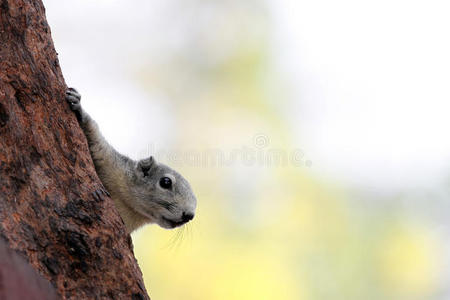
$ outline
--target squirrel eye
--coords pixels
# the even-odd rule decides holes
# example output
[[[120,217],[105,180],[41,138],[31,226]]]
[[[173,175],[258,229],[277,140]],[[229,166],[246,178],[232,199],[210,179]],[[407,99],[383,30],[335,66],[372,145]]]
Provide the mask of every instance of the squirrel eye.
[[[160,186],[165,189],[170,189],[172,186],[172,180],[170,178],[166,177],[162,177],[159,182]]]

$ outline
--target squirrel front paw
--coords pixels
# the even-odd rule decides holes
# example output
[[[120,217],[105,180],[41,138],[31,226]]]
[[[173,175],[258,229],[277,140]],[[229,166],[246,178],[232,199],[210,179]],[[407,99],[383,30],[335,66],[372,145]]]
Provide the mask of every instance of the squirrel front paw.
[[[81,96],[76,89],[72,88],[68,88],[66,91],[65,98],[66,100],[69,104],[72,111],[80,112],[81,108],[80,99],[81,101]]]

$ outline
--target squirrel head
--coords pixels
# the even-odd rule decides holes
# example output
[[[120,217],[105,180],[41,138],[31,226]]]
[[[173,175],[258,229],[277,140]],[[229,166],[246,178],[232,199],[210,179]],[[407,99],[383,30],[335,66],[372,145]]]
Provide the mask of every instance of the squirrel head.
[[[130,191],[133,196],[131,200],[136,211],[147,219],[149,223],[156,223],[162,227],[168,229],[177,227],[183,225],[194,218],[196,206],[196,198],[188,181],[176,171],[166,165],[159,163],[152,157],[137,162],[133,171],[132,182],[130,186]]]

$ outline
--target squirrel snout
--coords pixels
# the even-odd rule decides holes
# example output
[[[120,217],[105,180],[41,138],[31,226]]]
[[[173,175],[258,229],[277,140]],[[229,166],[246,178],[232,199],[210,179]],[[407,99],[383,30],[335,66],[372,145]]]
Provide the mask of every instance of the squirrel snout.
[[[184,223],[188,222],[194,218],[194,214],[190,213],[183,212],[182,215],[182,220]]]

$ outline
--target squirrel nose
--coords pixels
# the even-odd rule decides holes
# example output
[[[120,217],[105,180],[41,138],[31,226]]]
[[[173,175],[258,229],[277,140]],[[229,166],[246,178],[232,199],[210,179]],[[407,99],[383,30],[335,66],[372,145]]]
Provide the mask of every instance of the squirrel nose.
[[[182,215],[182,220],[183,222],[187,222],[193,219],[194,218],[194,214],[190,213],[187,213],[183,212]]]

